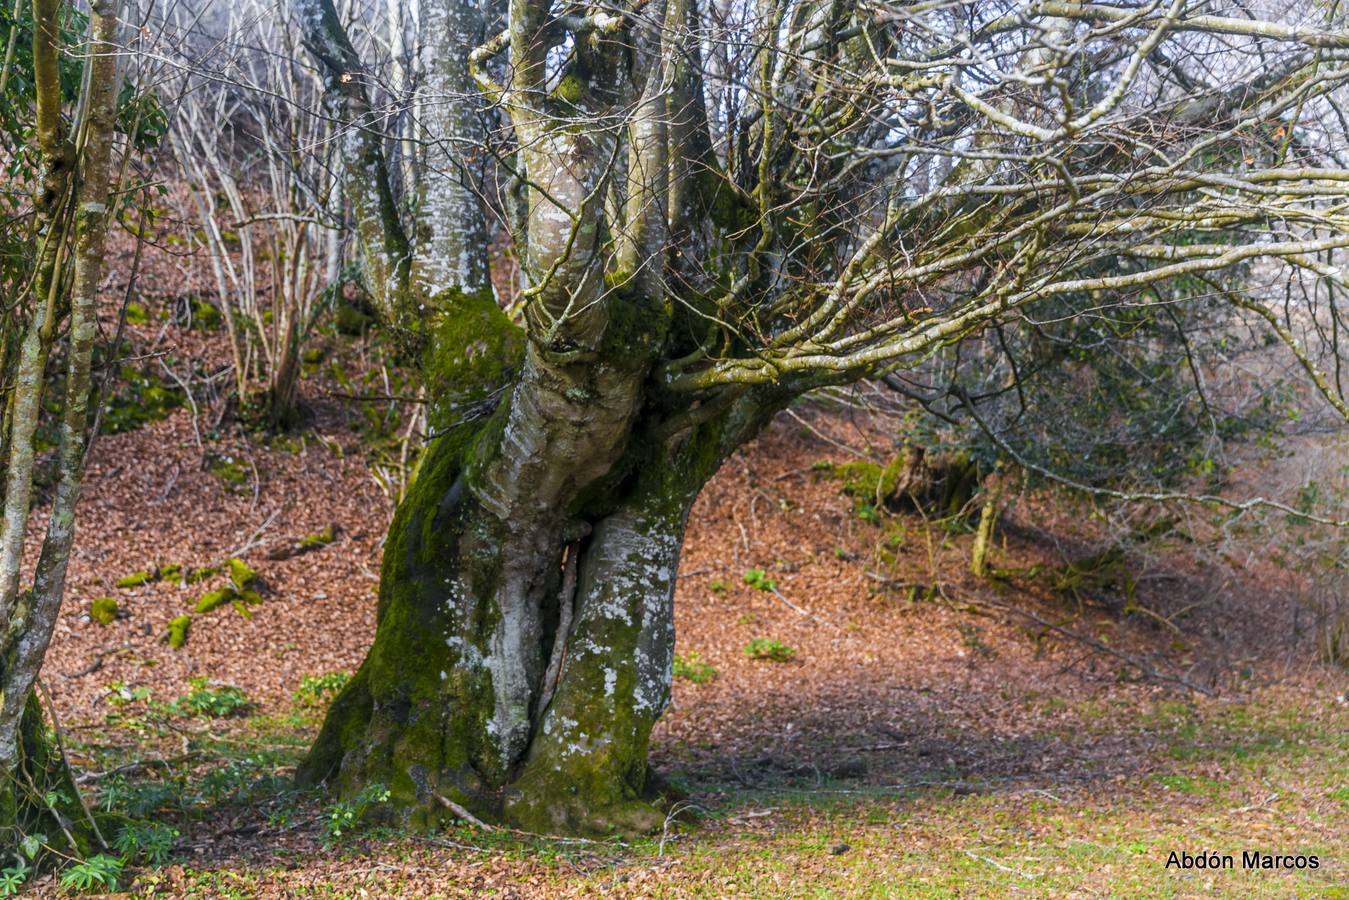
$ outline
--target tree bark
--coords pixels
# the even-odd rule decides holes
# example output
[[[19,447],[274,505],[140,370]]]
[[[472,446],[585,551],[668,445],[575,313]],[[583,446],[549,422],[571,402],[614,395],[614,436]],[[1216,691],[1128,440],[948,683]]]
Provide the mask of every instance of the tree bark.
[[[13,846],[26,832],[24,828],[48,815],[58,821],[72,852],[84,853],[87,843],[70,823],[61,822],[60,802],[47,799],[49,786],[68,787],[64,794],[73,805],[78,796],[61,760],[50,752],[33,690],[54,630],[63,596],[86,455],[91,362],[96,326],[96,300],[103,269],[106,228],[111,201],[111,158],[119,83],[117,76],[118,0],[94,0],[91,15],[85,125],[72,234],[49,232],[50,239],[68,242],[75,262],[69,297],[69,333],[56,490],[31,590],[18,592],[18,571],[28,521],[32,471],[32,438],[39,411],[16,405],[11,442],[12,463],[7,494],[0,613],[0,762],[0,793],[6,797],[0,808],[0,847]],[[37,339],[26,343],[20,366],[20,396],[39,398],[62,277],[53,269],[50,292],[29,330]],[[55,29],[56,8],[39,7],[38,45]],[[63,145],[65,139],[48,134],[43,147]],[[46,337],[40,331],[43,314],[48,321]]]
[[[605,466],[596,452],[580,453],[573,441],[536,442],[524,437],[524,416],[504,407],[484,423],[464,425],[436,439],[408,496],[397,512],[386,544],[375,642],[360,671],[335,702],[299,778],[306,783],[329,781],[346,797],[375,782],[390,788],[392,818],[405,827],[430,828],[453,816],[447,799],[479,818],[541,832],[597,835],[642,833],[662,824],[669,794],[647,771],[648,735],[669,702],[674,646],[673,597],[687,514],[702,485],[731,451],[759,429],[777,405],[768,398],[747,394],[718,405],[707,418],[617,420],[607,432],[625,452]],[[597,415],[593,409],[571,420],[572,431]],[[494,494],[478,484],[491,475]],[[566,482],[587,490],[558,490]]]

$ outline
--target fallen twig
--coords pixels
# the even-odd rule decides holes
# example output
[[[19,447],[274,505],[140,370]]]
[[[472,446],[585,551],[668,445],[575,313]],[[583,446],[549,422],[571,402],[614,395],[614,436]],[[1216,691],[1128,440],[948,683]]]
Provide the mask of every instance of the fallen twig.
[[[1264,807],[1280,797],[1280,793],[1273,793],[1258,803],[1231,810],[1232,814],[1241,814],[1253,811]]]
[[[1009,873],[1028,879],[1033,879],[1039,877],[1039,874],[1025,872],[1009,867],[990,858],[979,855],[965,849],[964,853],[971,858],[991,865],[1000,870]]]
[[[64,680],[69,680],[91,674],[101,669],[106,658],[124,652],[131,652],[133,648],[129,645],[125,644],[112,648],[103,650],[96,653],[93,661],[85,668],[76,672],[60,676]]]
[[[461,805],[438,793],[432,793],[436,800],[458,817],[473,826],[488,831],[497,831],[497,827],[484,822],[476,817]]]
[[[137,761],[110,769],[104,772],[84,773],[75,780],[80,784],[157,767],[170,767],[203,755],[198,749],[170,758],[155,758]]]

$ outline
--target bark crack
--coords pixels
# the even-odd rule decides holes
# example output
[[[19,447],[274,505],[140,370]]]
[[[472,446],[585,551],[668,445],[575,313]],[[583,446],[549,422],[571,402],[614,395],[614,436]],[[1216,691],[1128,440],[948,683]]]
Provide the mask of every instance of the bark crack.
[[[559,681],[570,635],[574,612],[580,540],[572,542],[566,547],[563,580],[559,595],[559,620],[550,658],[542,683],[542,691],[535,711],[533,727],[537,730],[552,699]]]

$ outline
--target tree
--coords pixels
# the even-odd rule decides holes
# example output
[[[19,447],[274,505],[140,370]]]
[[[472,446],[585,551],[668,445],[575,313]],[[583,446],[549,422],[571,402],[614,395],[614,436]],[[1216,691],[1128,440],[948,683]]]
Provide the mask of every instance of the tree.
[[[690,505],[722,461],[791,401],[812,389],[910,370],[945,347],[996,328],[1026,333],[1051,303],[1074,319],[1154,303],[1182,278],[1222,277],[1255,260],[1277,262],[1292,277],[1343,283],[1328,258],[1347,246],[1341,134],[1314,129],[1344,86],[1349,31],[1292,6],[1298,25],[1194,11],[1184,0],[1125,7],[1071,2],[898,4],[764,0],[753,4],[644,0],[616,8],[513,2],[504,29],[472,47],[474,29],[439,27],[429,58],[467,69],[438,73],[418,131],[440,154],[422,173],[424,197],[443,190],[455,203],[410,202],[391,178],[378,75],[357,54],[330,0],[295,0],[308,51],[325,76],[327,112],[344,125],[342,149],[366,287],[408,357],[419,361],[429,400],[430,445],[386,539],[375,642],[360,670],[333,706],[301,775],[350,795],[371,782],[387,783],[403,822],[422,826],[461,812],[538,831],[639,831],[660,824],[667,790],[646,768],[647,737],[670,697],[675,576]],[[486,283],[482,225],[457,225],[468,211],[507,228],[520,282],[506,316]],[[1290,327],[1258,299],[1228,288],[1220,298],[1266,320],[1340,412],[1344,403]]]
[[[183,73],[173,93],[179,99],[170,137],[184,176],[193,216],[198,220],[221,305],[235,371],[235,390],[242,413],[253,413],[252,373],[262,374],[266,388],[262,418],[274,429],[294,425],[302,346],[324,306],[340,289],[343,248],[333,221],[340,217],[341,193],[332,158],[332,124],[315,113],[321,85],[297,57],[296,36],[279,4],[249,0],[224,10],[219,26],[226,36],[238,35],[246,21],[250,40],[235,42],[217,35],[179,45]],[[206,11],[175,5],[173,19],[195,21]],[[192,36],[193,28],[175,20],[176,32]]]
[[[11,289],[3,309],[4,444],[7,454],[3,491],[4,519],[0,534],[0,747],[0,844],[10,850],[37,833],[71,853],[83,853],[97,828],[79,804],[71,775],[52,744],[33,689],[60,610],[86,454],[97,295],[103,275],[106,228],[115,203],[113,154],[121,81],[117,67],[119,22],[117,0],[93,0],[85,37],[76,39],[84,58],[83,73],[73,78],[61,58],[68,39],[86,22],[83,16],[55,0],[34,0],[31,16],[6,20],[7,58],[12,58],[21,30],[31,39],[30,80],[7,82],[13,93],[0,95],[34,110],[35,145],[5,142],[15,172],[33,171],[32,205],[6,220],[5,246],[28,246],[27,253],[9,257],[4,283]],[[19,589],[33,496],[35,441],[54,348],[63,337],[65,366],[53,498],[31,588]],[[22,237],[9,230],[27,226]]]

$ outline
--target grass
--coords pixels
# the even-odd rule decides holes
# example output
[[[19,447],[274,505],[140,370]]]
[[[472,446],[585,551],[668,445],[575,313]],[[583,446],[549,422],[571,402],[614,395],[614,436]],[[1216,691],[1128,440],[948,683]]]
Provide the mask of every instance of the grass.
[[[224,842],[205,860],[178,850],[167,868],[128,867],[125,883],[189,897],[393,895],[430,886],[435,896],[507,894],[523,888],[526,896],[724,897],[888,897],[1129,896],[1349,897],[1349,710],[1331,700],[1186,703],[1163,699],[1139,707],[1029,695],[1022,700],[1032,731],[1065,728],[1063,721],[1036,718],[1044,709],[1066,719],[1085,751],[1106,735],[1136,734],[1151,751],[1125,773],[1062,779],[1053,772],[1008,782],[945,769],[929,783],[886,784],[887,778],[803,780],[784,772],[746,788],[742,783],[683,780],[699,807],[697,820],[636,842],[568,842],[460,826],[428,837],[356,827],[324,842],[324,823],[343,810],[329,799],[291,791],[285,778],[317,727],[320,711],[307,703],[282,716],[183,720],[164,733],[177,742],[185,729],[201,757],[172,771],[148,773],[117,784],[123,808],[198,835],[216,830],[220,821],[257,826],[247,849]],[[1176,871],[1165,866],[1171,852],[1316,854],[1322,864],[1317,870]],[[108,768],[120,760],[97,748],[120,742],[89,733],[91,746],[74,748],[97,768]],[[144,701],[132,699],[119,709],[106,731],[150,729],[131,715]]]

